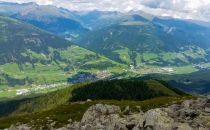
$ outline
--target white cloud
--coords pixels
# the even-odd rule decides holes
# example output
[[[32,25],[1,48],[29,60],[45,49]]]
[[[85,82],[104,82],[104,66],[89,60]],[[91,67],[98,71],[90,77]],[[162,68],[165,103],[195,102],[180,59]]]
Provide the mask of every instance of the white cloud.
[[[11,2],[20,2],[18,3],[27,2],[35,2],[39,4],[45,5],[49,5],[48,4],[57,6],[67,8],[71,10],[77,10],[81,11],[93,10],[114,11],[119,11],[123,12],[133,10],[142,10],[148,13],[151,13],[155,15],[170,16],[172,16],[178,18],[184,18],[201,20],[210,21],[210,0],[6,0],[4,1]]]

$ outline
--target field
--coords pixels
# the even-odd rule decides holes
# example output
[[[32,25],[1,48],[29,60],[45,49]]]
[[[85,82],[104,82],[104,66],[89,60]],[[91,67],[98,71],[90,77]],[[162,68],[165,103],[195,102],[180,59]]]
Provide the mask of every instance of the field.
[[[79,72],[85,72],[96,73],[99,71],[107,70],[107,69],[120,72],[121,71],[117,68],[125,68],[125,65],[120,64],[107,58],[103,56],[97,55],[97,54],[77,46],[72,46],[64,50],[59,50],[61,59],[57,60],[50,61],[49,58],[46,59],[45,58],[49,56],[42,54],[44,55],[39,55],[34,52],[32,54],[33,58],[41,60],[39,61],[41,62],[33,63],[22,63],[24,64],[11,63],[0,65],[0,88],[4,86],[8,86],[12,87],[17,86],[29,86],[32,84],[38,85],[45,84],[51,84],[67,82],[67,78],[71,77],[73,75],[78,73]],[[49,63],[42,63],[42,57],[46,57],[43,59],[45,59],[44,61]],[[50,51],[54,51],[56,50],[52,50]]]
[[[59,84],[53,84],[33,86],[19,86],[12,88],[10,88],[6,87],[1,89],[0,92],[0,102],[4,101],[11,100],[15,99],[16,100],[20,98],[21,99],[29,97],[31,97],[42,94],[46,94],[54,91],[57,91],[66,87],[70,85],[69,83],[68,85],[65,83],[61,83]]]
[[[80,72],[85,72],[96,75],[97,79],[121,78],[140,77],[149,74],[168,74],[172,75],[183,74],[188,74],[202,70],[210,68],[210,63],[196,64],[189,64],[189,62],[185,55],[191,56],[195,56],[195,58],[200,58],[200,56],[204,56],[204,51],[198,48],[195,54],[191,55],[190,51],[183,52],[186,54],[179,53],[163,52],[158,54],[152,53],[140,53],[136,52],[132,54],[128,48],[119,49],[114,52],[119,55],[119,59],[125,63],[121,63],[110,59],[104,56],[74,45],[73,45],[65,49],[56,50],[52,48],[49,48],[49,55],[33,52],[35,51],[27,50],[27,51],[33,58],[39,61],[33,64],[28,62],[22,64],[14,63],[9,63],[0,65],[0,99],[13,98],[17,96],[17,92],[25,89],[30,92],[26,93],[30,95],[34,93],[42,93],[40,92],[46,93],[49,91],[53,91],[63,86],[51,87],[40,90],[38,86],[43,85],[47,86],[59,84],[66,84],[68,79],[72,77]],[[54,60],[50,61],[50,57],[54,51],[59,51],[60,57],[59,55],[58,60]],[[177,59],[179,59],[179,63],[183,65],[174,65]],[[27,55],[25,52],[21,55]]]
[[[133,68],[131,68],[125,65],[119,64],[115,62],[112,63],[116,65],[117,66],[111,66],[106,68],[102,68],[100,72],[98,65],[107,60],[101,59],[97,61],[89,61],[84,64],[87,68],[87,65],[94,66],[95,63],[96,67],[97,68],[88,69],[88,70],[84,68],[83,69],[76,67],[73,69],[75,70],[65,71],[59,67],[61,66],[56,64],[47,65],[39,64],[35,64],[36,68],[37,69],[33,69],[32,65],[28,64],[27,63],[24,67],[24,71],[20,71],[20,70],[17,64],[9,64],[1,65],[0,68],[1,72],[8,75],[2,75],[0,74],[1,83],[0,88],[0,99],[8,98],[12,98],[16,96],[17,90],[26,89],[30,90],[30,93],[39,93],[42,91],[47,92],[54,88],[52,88],[48,88],[41,90],[37,90],[37,86],[42,85],[48,85],[67,83],[67,79],[71,77],[75,74],[79,72],[83,72],[94,73],[100,78],[116,77],[118,75],[123,75],[124,78],[136,77],[140,77],[149,74],[167,74],[174,75],[181,74],[181,75],[193,73],[198,71],[205,68],[206,69],[210,68],[210,67],[209,63],[198,65],[193,65],[179,66],[181,67],[174,66],[162,67],[150,65],[143,65],[139,67]],[[55,88],[59,88],[63,85],[59,86]],[[16,85],[15,84],[15,83],[20,83]],[[7,80],[4,79],[6,78]]]

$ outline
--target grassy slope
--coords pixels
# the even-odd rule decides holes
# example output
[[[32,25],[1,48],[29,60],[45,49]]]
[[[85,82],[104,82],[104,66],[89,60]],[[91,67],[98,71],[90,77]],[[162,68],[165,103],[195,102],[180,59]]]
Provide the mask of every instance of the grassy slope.
[[[34,56],[33,54],[29,55],[30,54],[24,55],[24,53],[30,53],[30,51],[34,51],[35,53],[44,54],[49,54],[49,47],[56,48],[65,48],[72,45],[71,43],[59,37],[46,32],[28,24],[22,23],[19,21],[5,17],[0,17],[1,24],[1,28],[0,32],[0,36],[5,38],[0,40],[0,45],[5,46],[1,48],[0,56],[2,60],[0,62],[1,64],[13,62],[23,63],[28,62],[34,62],[36,61],[32,61],[32,58],[27,56]]]
[[[100,100],[91,102],[77,103],[67,103],[51,110],[45,111],[40,113],[36,113],[19,116],[13,116],[6,118],[1,118],[0,121],[0,128],[6,128],[10,127],[11,124],[14,124],[18,122],[23,123],[27,123],[31,122],[31,124],[38,128],[43,127],[44,125],[44,129],[51,129],[46,125],[55,121],[57,122],[55,126],[56,127],[61,127],[68,123],[68,120],[71,119],[74,121],[80,121],[83,115],[88,108],[92,105],[100,103],[104,104],[115,105],[120,106],[123,110],[126,106],[130,106],[131,110],[135,112],[139,110],[135,107],[137,106],[141,106],[142,110],[145,111],[154,108],[165,106],[176,103],[180,103],[185,100],[190,99],[194,99],[197,97],[160,97],[158,98],[142,101],[132,101],[124,100],[126,101],[106,100]],[[53,120],[50,123],[49,120]]]
[[[107,83],[103,81],[104,82],[101,81],[93,83],[85,83],[72,86],[65,88],[61,90],[33,98],[24,98],[26,99],[8,101],[0,103],[0,110],[1,108],[0,115],[4,116],[9,115],[23,114],[37,112],[48,110],[55,108],[56,106],[64,104],[69,102],[70,100],[75,99],[75,91],[81,90],[81,88],[86,88],[91,90],[90,86],[94,85],[100,89],[101,82],[103,83],[103,87],[107,87],[108,88],[110,93],[116,93],[120,90],[123,94],[117,94],[121,97],[115,98],[115,96],[114,95],[110,95],[113,97],[106,98],[103,99],[115,99],[121,100],[119,99],[130,100],[142,100],[163,96],[172,96],[187,95],[182,93],[178,91],[173,91],[171,88],[164,84],[158,81],[135,81],[121,80],[117,80],[115,81],[107,81]],[[97,93],[101,93],[102,92],[106,93],[105,91],[101,91],[96,88],[93,92]],[[139,95],[140,97],[137,96],[130,98],[130,94],[135,95]],[[129,88],[128,89],[129,85],[133,92],[128,92]],[[96,97],[91,99],[98,99],[102,100],[103,98],[101,98]],[[83,100],[90,98],[88,97],[83,97]],[[146,90],[145,93],[142,93],[142,89]],[[113,87],[113,89],[109,87],[112,83],[111,87]],[[118,89],[115,88],[117,87]],[[141,95],[138,94],[140,93]],[[72,96],[73,93],[73,98]]]
[[[56,121],[55,127],[61,127],[68,123],[68,120],[71,119],[74,121],[79,121],[82,117],[85,111],[92,105],[100,103],[120,106],[123,110],[126,106],[130,106],[132,111],[138,111],[137,106],[141,106],[143,111],[154,108],[172,104],[175,103],[180,103],[184,100],[197,98],[196,97],[192,97],[176,89],[170,87],[166,82],[154,80],[141,81],[123,80],[114,80],[112,81],[100,81],[92,83],[84,83],[71,86],[55,92],[50,93],[33,98],[23,99],[4,102],[0,104],[0,114],[3,115],[7,114],[11,116],[0,119],[0,128],[8,128],[12,124],[19,122],[24,123],[29,123],[33,125],[38,129],[41,127],[44,127],[44,129],[50,129],[47,125],[55,121]],[[75,99],[75,91],[81,91],[85,92],[89,91],[92,96],[93,101],[89,102],[73,102],[70,100]],[[118,93],[108,98],[98,98],[96,92],[100,95],[108,93]],[[140,93],[141,98],[138,97],[130,98],[131,95],[135,95]],[[115,100],[115,95],[120,95],[121,99]],[[88,95],[87,97],[79,97],[83,100],[89,99]],[[95,91],[92,91],[91,87],[92,85]],[[107,88],[107,92],[106,93],[105,88]],[[144,93],[141,92],[145,89]],[[85,94],[80,96],[86,96]],[[145,101],[139,101],[143,99]],[[49,120],[53,120],[50,123]],[[107,99],[109,100],[103,100]]]
[[[100,68],[101,66],[103,71],[110,67],[108,65],[113,64],[110,68],[110,70],[119,68],[120,66],[122,67],[124,66],[107,58],[102,56],[97,56],[96,53],[87,50],[79,47],[77,46],[72,46],[65,49],[67,50],[62,50],[60,51],[61,55],[61,61],[57,62],[52,62],[48,64],[36,63],[34,65],[35,69],[30,63],[26,64],[22,64],[23,70],[20,70],[18,64],[14,63],[0,65],[0,69],[2,73],[9,75],[12,79],[23,80],[28,77],[35,84],[55,83],[58,82],[66,82],[67,80],[71,75],[81,71],[94,72],[101,70]],[[1,85],[9,85],[13,83],[9,81],[2,76],[2,80]],[[91,67],[86,68],[85,69],[84,65],[88,65]],[[68,67],[71,69],[65,71],[63,70]],[[70,58],[70,61],[66,61],[69,60]]]

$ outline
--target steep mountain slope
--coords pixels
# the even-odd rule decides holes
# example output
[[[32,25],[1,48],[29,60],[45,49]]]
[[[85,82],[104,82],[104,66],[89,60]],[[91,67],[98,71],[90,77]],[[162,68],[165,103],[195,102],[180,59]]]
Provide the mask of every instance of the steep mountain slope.
[[[209,54],[210,40],[210,29],[199,25],[184,21],[171,19],[166,19],[153,18],[152,20],[148,20],[143,17],[134,14],[134,20],[121,22],[118,24],[112,25],[108,27],[90,32],[85,36],[79,39],[77,42],[85,47],[105,55],[114,60],[119,61],[122,63],[138,65],[146,64],[162,66],[171,65],[186,65],[192,63],[198,63],[205,62],[209,61],[208,52]]]
[[[0,14],[3,15],[7,16],[26,22],[43,29],[56,34],[69,38],[76,36],[80,33],[87,31],[88,30],[79,23],[75,18],[73,13],[67,10],[62,8],[58,8],[54,6],[46,5],[39,5],[35,3],[26,3],[22,4],[8,3],[4,2],[0,3]]]
[[[58,37],[45,32],[35,27],[25,24],[20,23],[19,21],[11,19],[4,17],[0,17],[0,24],[1,28],[0,33],[0,43],[1,47],[0,58],[2,59],[0,62],[2,64],[14,62],[17,62],[22,63],[31,61],[32,59],[23,54],[24,52],[28,51],[28,53],[32,52],[36,52],[42,54],[48,54],[50,53],[48,49],[48,47],[55,48],[65,48],[72,45],[72,44]]]
[[[88,50],[74,45],[68,41],[32,26],[10,18],[4,17],[0,17],[0,46],[1,44],[0,53],[0,85],[8,86],[23,85],[30,85],[33,83],[38,84],[42,84],[58,82],[67,82],[67,78],[68,78],[80,71],[91,72],[101,74],[96,70],[100,70],[102,71],[109,67],[113,68],[117,68],[119,64]]]

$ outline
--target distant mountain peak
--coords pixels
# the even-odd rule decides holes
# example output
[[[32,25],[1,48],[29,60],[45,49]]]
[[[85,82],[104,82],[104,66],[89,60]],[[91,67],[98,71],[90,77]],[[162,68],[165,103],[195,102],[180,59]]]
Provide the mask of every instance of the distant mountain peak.
[[[37,3],[33,2],[29,2],[27,3],[23,3],[20,5],[32,5],[39,6]]]

